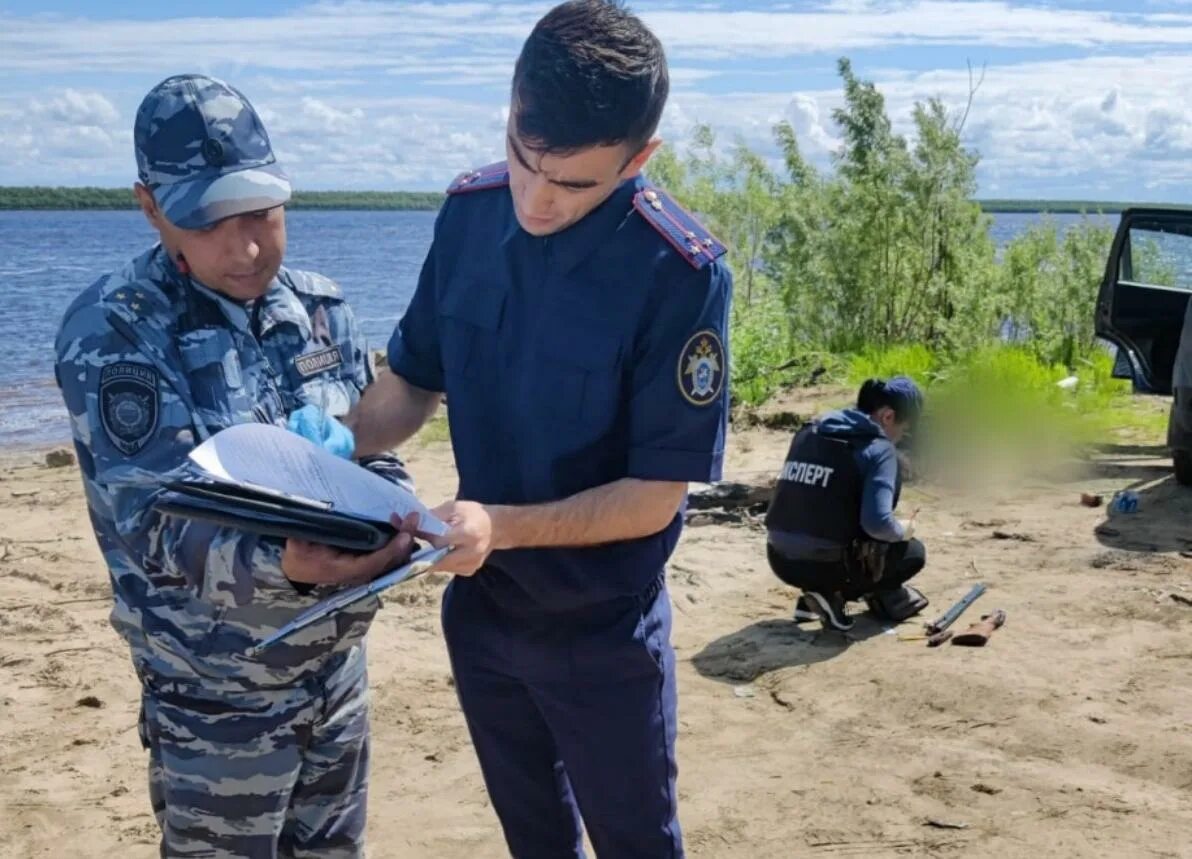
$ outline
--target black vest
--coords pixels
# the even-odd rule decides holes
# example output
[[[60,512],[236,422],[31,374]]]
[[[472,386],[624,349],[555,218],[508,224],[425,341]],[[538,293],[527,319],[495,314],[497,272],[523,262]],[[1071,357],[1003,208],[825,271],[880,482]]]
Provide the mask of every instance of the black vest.
[[[804,427],[795,435],[776,485],[765,522],[768,530],[805,534],[844,545],[864,536],[860,523],[863,477],[855,455],[870,443],[870,438],[835,438],[822,436],[813,423]]]

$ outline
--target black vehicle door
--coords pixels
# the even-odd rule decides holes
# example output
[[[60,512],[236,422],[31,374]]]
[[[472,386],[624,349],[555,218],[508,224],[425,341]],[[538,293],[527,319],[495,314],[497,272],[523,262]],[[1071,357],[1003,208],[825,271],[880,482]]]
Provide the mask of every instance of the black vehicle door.
[[[1192,209],[1130,209],[1123,212],[1099,293],[1095,321],[1095,334],[1117,345],[1119,352],[1114,375],[1132,378],[1137,392],[1171,394],[1175,367],[1189,299],[1192,294]],[[1187,342],[1181,360],[1192,362],[1192,331]]]

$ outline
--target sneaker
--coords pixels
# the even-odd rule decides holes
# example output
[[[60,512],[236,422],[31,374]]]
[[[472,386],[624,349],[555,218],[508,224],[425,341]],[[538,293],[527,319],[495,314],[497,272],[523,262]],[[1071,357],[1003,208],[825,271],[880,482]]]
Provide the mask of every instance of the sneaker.
[[[854,625],[854,621],[847,616],[845,609],[845,602],[841,595],[837,592],[827,594],[813,591],[807,591],[803,594],[825,628],[831,628],[841,631],[849,631]]]
[[[929,600],[917,589],[907,584],[894,589],[878,591],[866,596],[866,602],[871,613],[880,619],[898,622],[902,622],[918,614],[929,605]]]
[[[818,620],[820,616],[814,609],[806,594],[800,594],[796,601],[794,609],[793,618],[794,622],[798,624]]]

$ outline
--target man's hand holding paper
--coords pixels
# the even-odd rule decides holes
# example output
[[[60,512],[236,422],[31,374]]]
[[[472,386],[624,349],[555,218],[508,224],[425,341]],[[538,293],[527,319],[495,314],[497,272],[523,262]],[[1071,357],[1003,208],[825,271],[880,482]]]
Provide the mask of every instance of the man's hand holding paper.
[[[302,510],[348,524],[370,523],[387,532],[391,530],[391,517],[395,514],[403,520],[411,514],[419,514],[419,526],[428,536],[446,533],[447,526],[408,490],[351,461],[340,458],[318,444],[275,426],[262,424],[240,424],[223,430],[191,452],[190,456],[197,478],[219,487],[243,490],[247,494],[264,493],[292,510]],[[287,533],[287,537],[309,537],[304,533]]]
[[[413,556],[415,535],[441,548],[450,528],[415,497],[409,489],[347,459],[340,458],[320,444],[276,426],[265,424],[238,424],[222,430],[190,453],[191,475],[171,483],[156,505],[170,515],[209,520],[245,530],[286,539],[280,570],[301,592],[316,584],[341,588],[324,598],[256,646],[260,650],[327,615],[416,575],[442,560],[442,553],[426,548],[422,561]]]
[[[475,502],[457,500],[444,503],[432,511],[435,516],[443,521],[447,528],[445,533],[438,535],[427,535],[432,545],[438,548],[451,547],[451,552],[436,565],[435,570],[466,576],[474,575],[483,565],[494,548],[494,525],[490,511],[483,505]]]

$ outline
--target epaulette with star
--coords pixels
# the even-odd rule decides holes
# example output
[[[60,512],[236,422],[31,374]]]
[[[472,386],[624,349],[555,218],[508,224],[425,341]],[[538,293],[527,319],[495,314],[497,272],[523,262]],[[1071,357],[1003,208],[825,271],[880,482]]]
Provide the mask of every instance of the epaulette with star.
[[[446,192],[449,196],[464,193],[485,190],[506,186],[509,182],[509,173],[507,162],[503,161],[460,174],[451,184]]]
[[[712,263],[727,252],[726,246],[712,235],[695,217],[662,191],[648,186],[636,193],[633,201],[635,210],[684,257],[686,261],[696,269],[700,269]]]
[[[303,294],[324,297],[342,299],[343,295],[341,287],[334,281],[316,272],[288,269],[283,268],[279,273],[278,278],[298,292]]]
[[[168,308],[168,304],[160,293],[142,283],[134,281],[122,284],[106,293],[102,300],[107,307],[116,310],[130,320],[145,319]]]

